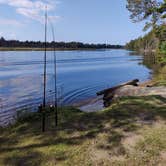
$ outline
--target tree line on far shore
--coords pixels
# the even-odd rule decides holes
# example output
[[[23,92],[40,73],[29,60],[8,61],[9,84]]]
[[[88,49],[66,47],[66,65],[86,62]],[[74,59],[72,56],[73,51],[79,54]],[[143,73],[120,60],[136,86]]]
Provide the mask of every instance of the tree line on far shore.
[[[115,49],[120,49],[124,47],[122,45],[118,45],[102,44],[92,44],[77,42],[57,42],[51,41],[53,42],[48,42],[46,43],[48,48],[59,48],[66,49],[64,48],[79,49],[104,49],[108,48]],[[43,48],[45,47],[45,43],[40,41],[27,41],[11,40],[7,40],[2,37],[0,39],[0,47],[15,48]]]

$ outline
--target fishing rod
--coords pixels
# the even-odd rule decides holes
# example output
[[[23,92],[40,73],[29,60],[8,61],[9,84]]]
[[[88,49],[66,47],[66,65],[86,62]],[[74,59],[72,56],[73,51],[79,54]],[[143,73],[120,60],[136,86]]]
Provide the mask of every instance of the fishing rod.
[[[56,55],[55,40],[55,34],[54,27],[50,19],[51,31],[52,29],[53,43],[54,41],[53,48],[54,62],[54,88],[55,92],[54,95],[55,93],[54,99],[55,97],[55,102],[54,100],[55,104],[54,102],[55,108],[55,125],[57,128],[58,124],[58,108],[57,97],[58,99],[57,92],[57,59]]]
[[[48,20],[47,11],[47,7],[46,5],[45,14],[45,42],[44,59],[44,83],[43,96],[43,100],[42,117],[42,130],[44,133],[45,129],[45,113],[46,109],[45,111],[46,103],[46,75],[47,59],[47,24]],[[54,98],[55,96],[55,104],[54,102],[55,108],[55,126],[59,125],[58,124],[58,109],[57,104],[58,106],[57,101],[57,73],[56,69],[57,69],[56,63],[56,59],[55,42],[55,35],[53,26],[51,20],[50,22],[52,33],[54,43],[53,47],[54,46],[54,73],[55,79],[54,84],[55,94]]]
[[[45,14],[45,43],[44,58],[44,79],[43,77],[44,81],[43,98],[43,102],[42,115],[42,130],[44,133],[45,129],[45,113],[46,109],[45,111],[46,103],[46,74],[47,60],[47,49],[46,51],[47,43],[47,7],[46,5]]]

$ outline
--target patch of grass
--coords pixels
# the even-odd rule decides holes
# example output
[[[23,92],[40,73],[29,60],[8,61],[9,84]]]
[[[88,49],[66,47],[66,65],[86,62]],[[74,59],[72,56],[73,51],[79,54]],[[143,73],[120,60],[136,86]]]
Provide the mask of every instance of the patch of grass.
[[[118,103],[114,103],[111,107],[99,112],[85,113],[75,108],[69,107],[59,109],[58,116],[59,114],[59,123],[57,128],[55,128],[54,121],[54,112],[46,112],[46,133],[41,132],[41,113],[30,113],[30,114],[20,118],[15,124],[6,128],[0,128],[0,165],[4,166],[9,165],[13,166],[18,165],[37,165],[42,166],[63,165],[86,165],[151,165],[164,163],[164,160],[160,152],[166,153],[166,132],[165,128],[166,126],[165,122],[166,118],[166,99],[159,96],[149,96],[145,97],[128,97],[120,99]],[[124,143],[130,135],[132,142],[132,146],[130,148],[130,140],[129,145]],[[141,135],[142,139],[138,140],[132,140],[133,139],[132,135]],[[157,128],[155,124],[161,124]]]
[[[164,165],[164,164],[166,160],[166,156],[165,155],[163,159],[162,157],[162,153],[166,153],[166,129],[164,124],[160,124],[159,126],[155,126],[152,128],[149,127],[142,131],[143,139],[137,142],[132,152],[129,157],[128,162],[132,163],[136,165]]]

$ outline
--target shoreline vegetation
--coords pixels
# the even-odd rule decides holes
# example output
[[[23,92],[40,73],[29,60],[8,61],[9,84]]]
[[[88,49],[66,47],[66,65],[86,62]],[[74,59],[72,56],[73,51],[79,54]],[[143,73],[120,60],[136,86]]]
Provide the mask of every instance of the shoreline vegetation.
[[[86,50],[103,49],[120,49],[125,47],[121,45],[101,44],[96,44],[90,43],[92,44],[87,43],[75,42],[56,42],[52,41],[46,43],[48,52],[49,51],[58,50]],[[45,48],[45,42],[37,41],[27,41],[11,40],[7,40],[2,37],[0,39],[0,51],[36,51],[43,51]]]
[[[46,49],[42,48],[38,48],[24,47],[26,48],[22,47],[23,48],[15,47],[0,47],[0,51],[43,51]],[[72,51],[76,50],[74,51],[81,50],[85,51],[94,50],[98,50],[109,49],[113,49],[111,48],[55,48],[55,51]],[[50,51],[54,51],[54,48],[48,48],[45,50]],[[121,48],[112,48],[115,49],[123,49],[123,47]]]
[[[130,50],[137,51],[143,53],[155,53],[155,57],[158,63],[161,64],[166,64],[166,25],[164,24],[156,26],[151,30],[151,31],[144,36],[142,37],[140,37],[134,40],[132,40],[128,43],[126,44],[125,48]]]

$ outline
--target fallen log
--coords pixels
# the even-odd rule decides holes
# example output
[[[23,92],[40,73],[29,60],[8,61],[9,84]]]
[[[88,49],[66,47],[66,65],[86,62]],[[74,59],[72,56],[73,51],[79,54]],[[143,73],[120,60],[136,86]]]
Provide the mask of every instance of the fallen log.
[[[104,93],[103,100],[105,101],[110,100],[114,97],[114,93],[112,92],[113,93],[105,94]]]
[[[103,104],[105,108],[109,107],[111,104],[111,102],[109,101],[105,102],[107,101],[104,101]]]
[[[112,93],[117,89],[126,85],[129,85],[138,86],[139,79],[138,81],[138,79],[134,79],[134,80],[121,84],[117,86],[111,88],[105,89],[99,92],[97,92],[97,96],[102,95],[109,96],[110,93]]]

